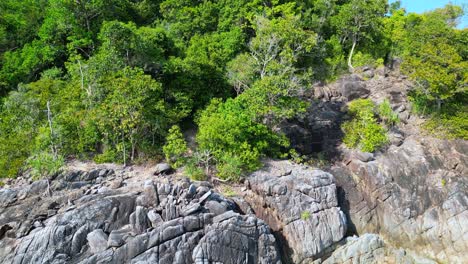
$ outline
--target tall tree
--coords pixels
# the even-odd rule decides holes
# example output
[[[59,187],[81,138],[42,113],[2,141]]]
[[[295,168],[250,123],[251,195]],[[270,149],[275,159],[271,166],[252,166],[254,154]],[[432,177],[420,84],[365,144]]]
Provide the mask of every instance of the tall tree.
[[[335,28],[340,35],[342,43],[349,44],[351,45],[349,52],[347,61],[350,71],[353,71],[352,60],[353,55],[358,44],[363,41],[373,41],[374,33],[381,31],[382,21],[387,9],[387,0],[352,0],[348,3],[341,6],[339,11],[336,16],[333,17]]]

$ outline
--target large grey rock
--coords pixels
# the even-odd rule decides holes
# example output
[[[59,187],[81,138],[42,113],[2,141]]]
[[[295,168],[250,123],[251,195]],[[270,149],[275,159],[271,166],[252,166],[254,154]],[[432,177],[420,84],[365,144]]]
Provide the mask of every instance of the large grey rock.
[[[295,165],[287,161],[269,161],[263,170],[253,173],[248,179],[249,190],[244,198],[251,204],[258,217],[262,219],[275,231],[281,232],[283,250],[283,254],[290,254],[294,263],[301,263],[308,260],[312,260],[323,253],[335,243],[341,240],[346,232],[346,217],[339,207],[334,179],[331,174],[318,170],[309,169],[299,165]]]
[[[201,259],[226,263],[280,263],[279,254],[276,245],[276,241],[267,225],[254,216],[242,216],[232,210],[236,208],[233,203],[212,189],[210,184],[201,184],[206,190],[198,192],[196,187],[183,179],[164,177],[151,179],[125,174],[131,170],[112,171],[120,177],[104,177],[101,169],[96,169],[89,172],[71,172],[58,175],[51,183],[52,188],[51,197],[32,190],[20,201],[15,200],[20,189],[31,190],[30,184],[24,181],[18,189],[1,190],[2,202],[0,209],[0,259],[6,263],[196,263]],[[104,192],[97,192],[101,188],[123,178],[127,179],[125,185],[117,189],[108,189]],[[67,179],[71,181],[86,179],[76,191]],[[93,180],[102,176],[102,180],[98,184]],[[54,185],[58,180],[64,184]],[[35,188],[42,185],[35,182]]]
[[[193,251],[192,258],[195,264],[214,263],[265,263],[277,264],[281,263],[280,257],[277,251],[274,236],[269,232],[269,228],[263,222],[252,216],[242,216],[238,214],[229,213],[230,216],[221,221],[216,221],[211,225],[206,228],[206,234],[199,242]]]
[[[365,98],[369,96],[370,92],[371,91],[366,88],[366,85],[359,76],[355,75],[349,75],[351,76],[346,76],[344,77],[339,81],[340,89],[342,96],[346,98],[348,101],[352,101],[352,100],[361,98]]]
[[[464,141],[448,141],[414,135],[406,138],[400,146],[391,146],[382,154],[377,155],[373,161],[365,162],[355,159],[332,168],[332,172],[336,179],[341,191],[340,198],[340,204],[351,220],[351,231],[359,233],[379,233],[384,235],[391,244],[398,245],[418,253],[423,256],[447,263],[464,263],[468,261],[466,254],[468,247],[468,177],[468,143]]]
[[[331,256],[322,262],[322,264],[340,264],[344,263],[367,264],[393,263],[398,264],[410,264],[423,263],[421,262],[417,262],[413,257],[409,255],[402,249],[398,250],[386,246],[382,238],[375,234],[365,234],[359,237],[348,237],[345,244],[334,251]]]
[[[119,247],[123,245],[125,243],[126,239],[132,235],[132,231],[129,225],[118,230],[112,230],[108,238],[107,245],[109,247]]]
[[[92,253],[98,253],[103,251],[107,249],[107,245],[108,237],[104,232],[102,229],[97,229],[88,234],[87,237],[86,236],[89,246],[89,247]]]
[[[164,174],[170,173],[172,171],[172,167],[167,163],[160,163],[155,166],[155,175]]]

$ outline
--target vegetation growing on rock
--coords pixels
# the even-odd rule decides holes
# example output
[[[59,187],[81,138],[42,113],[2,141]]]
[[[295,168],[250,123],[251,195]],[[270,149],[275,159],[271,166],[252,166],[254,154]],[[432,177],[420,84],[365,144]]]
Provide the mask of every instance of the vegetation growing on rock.
[[[343,141],[348,147],[357,148],[365,152],[372,152],[386,144],[388,140],[385,128],[377,122],[375,111],[376,106],[370,99],[359,99],[358,100],[352,101],[349,106],[349,112],[352,118],[352,120],[344,122],[342,126],[345,135]]]
[[[417,84],[412,92],[414,110],[431,118],[425,127],[445,132],[448,137],[467,138],[467,98],[466,87],[468,72],[466,46],[468,42],[466,29],[456,29],[456,19],[462,15],[462,8],[452,5],[422,14],[407,13],[396,3],[389,5],[386,0],[302,1],[194,1],[178,0],[144,1],[111,0],[103,1],[25,1],[3,0],[0,7],[0,177],[15,177],[29,165],[41,162],[33,157],[44,157],[43,162],[34,167],[47,167],[51,164],[46,157],[53,157],[54,164],[64,158],[93,159],[97,162],[115,162],[127,164],[166,152],[169,159],[181,166],[180,153],[185,148],[172,140],[171,126],[195,122],[198,126],[198,149],[192,152],[207,153],[208,162],[191,162],[206,174],[211,166],[216,166],[220,178],[237,179],[247,171],[258,168],[260,158],[288,153],[288,141],[280,130],[284,121],[302,115],[308,106],[303,100],[314,83],[332,81],[357,66],[390,65],[397,56],[403,60],[402,70]],[[370,126],[352,121],[344,125],[348,145],[373,150],[385,142],[382,130],[373,117],[367,120]],[[381,109],[380,117],[389,127],[397,121],[387,109]],[[362,138],[369,138],[370,142],[362,143]],[[358,132],[369,136],[356,137]]]

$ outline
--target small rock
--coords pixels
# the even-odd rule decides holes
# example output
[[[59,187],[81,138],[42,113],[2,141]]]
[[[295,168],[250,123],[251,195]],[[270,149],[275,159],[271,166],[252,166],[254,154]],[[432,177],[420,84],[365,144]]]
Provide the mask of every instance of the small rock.
[[[108,172],[106,169],[102,169],[104,170],[100,170],[98,174],[98,178],[101,177],[99,178],[105,177],[106,177],[106,176]]]
[[[154,227],[154,228],[158,226],[162,223],[163,223],[163,220],[160,214],[156,213],[154,210],[150,210],[147,215],[148,218],[151,223],[152,227]]]
[[[201,205],[199,203],[195,203],[188,206],[188,207],[184,209],[181,213],[182,216],[187,216],[193,214],[197,212],[201,209]]]
[[[212,191],[210,190],[207,192],[199,199],[201,205],[201,203],[202,203],[209,198],[212,193]]]
[[[118,230],[114,230],[110,233],[107,244],[108,247],[118,247],[122,246],[125,242],[125,239],[129,236],[131,232],[130,228],[126,227],[123,228]]]
[[[47,213],[47,217],[49,217],[53,216],[57,214],[57,210],[55,209],[49,209]]]
[[[155,175],[166,174],[170,173],[172,170],[171,166],[167,163],[160,163],[155,166],[155,171],[154,173]]]
[[[39,228],[45,226],[41,223],[43,222],[37,221],[36,220],[33,224],[33,225],[35,228]]]
[[[212,213],[216,215],[218,215],[222,214],[227,211],[227,206],[224,202],[223,204],[216,201],[207,201],[204,206],[204,207],[208,209],[210,213]]]
[[[158,205],[159,204],[159,200],[157,192],[152,180],[148,180],[144,182],[142,200],[142,205],[146,206],[147,207],[153,207]]]
[[[187,193],[187,197],[190,198],[196,195],[197,191],[197,189],[195,185],[193,184],[191,184],[188,189]]]
[[[352,157],[359,160],[363,162],[368,162],[374,160],[374,154],[372,153],[367,152],[355,151],[354,153],[353,151]]]
[[[196,191],[200,196],[206,193],[210,190],[209,187],[203,186],[199,186]]]
[[[239,214],[233,211],[228,211],[220,215],[214,217],[213,219],[213,223],[218,223],[229,219],[235,217],[239,216]]]
[[[109,186],[112,189],[117,189],[121,187],[122,185],[122,180],[118,179],[119,180],[112,181]]]
[[[135,212],[135,222],[134,226],[135,230],[139,233],[141,233],[145,232],[148,227],[148,220],[146,210],[145,208],[141,206],[137,206]]]
[[[88,241],[90,250],[94,253],[98,253],[103,251],[107,249],[108,236],[104,232],[102,229],[96,229],[90,233],[86,236],[87,240]]]
[[[365,78],[370,79],[374,77],[374,71],[370,69],[367,69],[363,71],[362,76]]]
[[[110,188],[103,186],[105,187],[100,187],[97,191],[97,193],[102,194],[110,191]]]

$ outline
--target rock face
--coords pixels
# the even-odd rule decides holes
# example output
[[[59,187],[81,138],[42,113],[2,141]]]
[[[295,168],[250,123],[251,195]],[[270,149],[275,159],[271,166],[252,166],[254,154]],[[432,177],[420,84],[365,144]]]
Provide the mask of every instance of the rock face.
[[[253,215],[241,215],[235,212],[236,207],[234,203],[212,190],[208,183],[191,183],[187,180],[155,177],[151,175],[129,177],[127,172],[103,172],[98,170],[92,173],[74,171],[61,174],[53,180],[49,192],[47,184],[23,184],[19,187],[0,190],[0,229],[2,233],[0,239],[0,259],[5,263],[233,263],[281,263],[276,241],[269,228],[264,222]],[[109,188],[116,181],[121,182],[116,189]],[[49,210],[54,210],[54,214],[50,215]]]
[[[365,234],[360,237],[352,236],[354,237],[347,237],[344,245],[336,249],[332,254],[332,255],[322,262],[322,264],[340,264],[345,263],[368,264],[375,264],[386,263],[399,264],[403,263],[407,264],[420,263],[434,263],[430,260],[420,259],[416,260],[410,255],[402,249],[395,249],[386,245],[381,237],[375,234]]]
[[[340,205],[348,214],[350,221],[350,225],[354,232],[361,233],[371,232],[383,234],[392,243],[412,250],[420,254],[443,262],[454,263],[466,263],[468,246],[468,166],[468,145],[466,141],[446,141],[415,136],[407,137],[400,146],[391,145],[385,153],[377,155],[374,160],[364,161],[354,158],[334,167],[331,171],[337,180],[341,195]]]
[[[302,166],[294,165],[288,161],[269,161],[263,170],[253,173],[248,179],[248,189],[244,197],[250,204],[258,217],[264,220],[276,233],[281,240],[284,255],[290,257],[294,263],[306,263],[324,254],[328,248],[343,238],[346,232],[346,217],[339,207],[334,179],[331,174],[318,170],[312,170]]]

